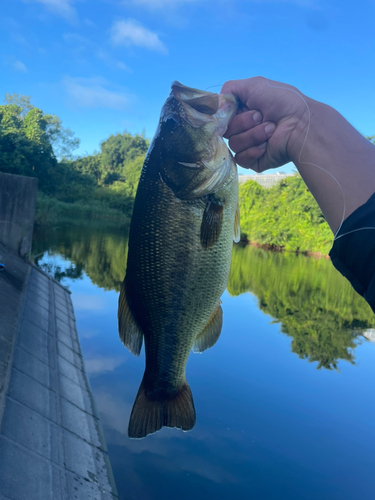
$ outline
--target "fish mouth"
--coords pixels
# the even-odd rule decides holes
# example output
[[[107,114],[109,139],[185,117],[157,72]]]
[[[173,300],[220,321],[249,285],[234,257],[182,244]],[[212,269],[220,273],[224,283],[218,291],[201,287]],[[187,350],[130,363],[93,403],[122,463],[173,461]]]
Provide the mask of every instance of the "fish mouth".
[[[185,112],[183,118],[194,127],[200,127],[211,121],[216,121],[216,131],[222,136],[225,132],[231,119],[236,115],[239,103],[236,97],[232,95],[217,94],[185,86],[176,81],[171,86],[172,90],[171,94],[182,104]]]
[[[219,95],[214,93],[203,91],[185,86],[176,81],[172,83],[172,94],[184,104],[189,106],[193,109],[200,113],[210,115],[214,115],[218,111],[219,107]]]

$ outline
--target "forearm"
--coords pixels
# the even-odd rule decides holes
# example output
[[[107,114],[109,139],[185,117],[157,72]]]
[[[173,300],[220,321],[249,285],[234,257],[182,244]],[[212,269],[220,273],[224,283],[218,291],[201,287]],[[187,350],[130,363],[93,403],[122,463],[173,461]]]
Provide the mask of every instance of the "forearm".
[[[375,191],[375,147],[355,129],[334,109],[322,103],[306,98],[309,112],[305,114],[304,126],[300,129],[299,138],[291,147],[290,155],[302,177],[314,196],[334,234],[344,219],[366,202]]]

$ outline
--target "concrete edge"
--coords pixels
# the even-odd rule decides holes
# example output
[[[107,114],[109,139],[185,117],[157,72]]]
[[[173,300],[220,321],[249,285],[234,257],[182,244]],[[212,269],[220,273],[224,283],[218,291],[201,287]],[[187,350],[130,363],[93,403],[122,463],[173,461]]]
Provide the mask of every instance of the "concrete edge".
[[[108,475],[108,479],[112,486],[114,492],[118,495],[117,488],[115,481],[111,462],[109,458],[105,437],[99,413],[96,402],[86,370],[84,357],[82,353],[80,341],[78,331],[76,327],[76,332],[78,344],[81,353],[83,368],[83,372],[84,376],[92,407],[94,417],[97,419],[97,429],[99,433],[99,438],[103,448],[106,452],[108,456],[108,464],[107,469]],[[74,309],[70,295],[68,299],[69,300],[74,314]]]
[[[111,486],[113,495],[118,496],[118,491],[114,476],[111,462],[108,453],[104,433],[95,399],[86,370],[84,357],[82,353],[80,341],[77,327],[76,324],[74,328],[79,348],[81,354],[83,371],[82,370],[94,417],[97,419],[96,428],[98,432],[102,450],[105,451],[108,460],[106,466],[108,480]],[[66,291],[70,293],[66,298],[67,302],[70,302],[71,310],[73,313],[74,324],[75,322],[75,316],[74,309],[71,298],[71,292],[64,287],[53,278],[45,273],[35,266],[34,267],[52,280],[55,283],[61,286]],[[55,292],[53,289],[52,293],[54,298],[53,303],[53,314],[55,314]]]
[[[26,293],[25,293],[27,285],[30,275],[30,266],[27,272],[26,278],[23,284],[21,306],[19,311],[18,318],[14,333],[12,344],[11,352],[8,363],[4,380],[2,391],[0,395],[0,430],[1,428],[2,418],[3,416],[7,394],[8,394],[9,385],[13,364],[15,348],[17,340],[21,317],[25,307],[26,297]]]
[[[72,292],[66,287],[56,280],[54,278],[44,271],[32,261],[29,261],[30,266],[31,266],[36,270],[46,277],[54,283],[58,285],[65,291],[71,295]]]

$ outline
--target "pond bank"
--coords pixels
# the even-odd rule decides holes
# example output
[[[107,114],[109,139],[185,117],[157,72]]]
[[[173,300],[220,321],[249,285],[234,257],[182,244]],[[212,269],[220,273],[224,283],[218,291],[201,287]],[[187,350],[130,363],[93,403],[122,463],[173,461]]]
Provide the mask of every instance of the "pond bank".
[[[318,259],[323,259],[330,260],[329,254],[324,254],[320,252],[305,251],[293,250],[285,250],[285,248],[281,246],[270,244],[263,244],[245,239],[240,241],[243,246],[250,246],[256,248],[260,248],[264,250],[275,252],[279,252],[284,253],[282,252],[298,255],[303,255],[307,257],[312,257]]]
[[[0,246],[0,254],[7,269],[0,274],[0,289],[2,301],[1,334],[7,333],[7,338],[0,341],[8,348],[6,360],[2,360],[2,368],[3,412],[0,427],[0,497],[6,499],[32,500],[95,499],[117,499],[117,492],[101,427],[91,389],[86,374],[75,323],[74,313],[69,291],[44,273]]]

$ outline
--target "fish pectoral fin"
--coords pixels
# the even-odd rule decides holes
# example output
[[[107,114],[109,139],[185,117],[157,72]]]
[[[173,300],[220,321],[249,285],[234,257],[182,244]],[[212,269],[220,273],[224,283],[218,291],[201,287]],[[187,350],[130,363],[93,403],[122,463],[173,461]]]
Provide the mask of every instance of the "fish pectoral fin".
[[[138,326],[134,319],[129,307],[126,295],[125,287],[123,282],[119,298],[118,315],[118,319],[119,337],[126,348],[134,355],[139,356],[141,351],[143,339],[143,333]]]
[[[239,206],[237,203],[237,208],[235,213],[234,224],[234,235],[233,240],[236,244],[237,243],[240,241],[241,234],[240,227],[240,215]]]
[[[206,326],[203,330],[197,337],[194,343],[192,351],[196,353],[201,353],[207,349],[213,347],[219,338],[221,333],[223,318],[223,313],[221,305],[219,304],[210,319]]]
[[[196,416],[192,394],[189,386],[186,381],[180,390],[175,396],[164,399],[150,399],[147,395],[145,383],[146,382],[142,381],[133,407],[129,422],[128,431],[128,437],[133,438],[140,439],[145,437],[149,434],[156,432],[165,426],[179,428],[185,431],[191,430],[194,426],[196,421]]]
[[[223,206],[212,201],[208,201],[203,215],[201,226],[201,233],[200,238],[203,248],[209,248],[215,244],[218,240],[221,233],[223,218]]]

